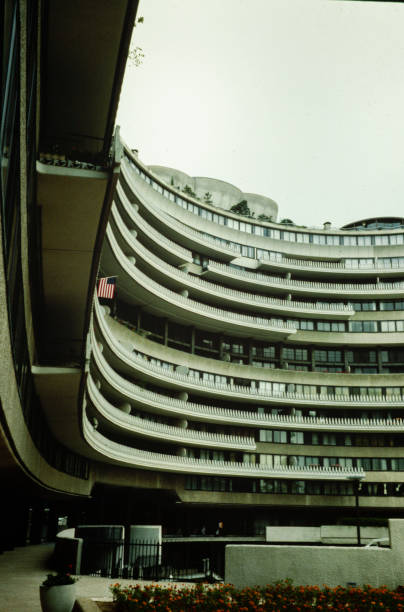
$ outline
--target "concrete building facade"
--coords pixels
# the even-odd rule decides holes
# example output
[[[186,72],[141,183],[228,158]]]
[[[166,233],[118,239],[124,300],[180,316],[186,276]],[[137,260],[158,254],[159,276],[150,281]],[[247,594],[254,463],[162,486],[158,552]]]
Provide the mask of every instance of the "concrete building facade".
[[[268,197],[244,193],[234,186],[210,178],[193,178],[172,168],[146,167],[112,129],[137,6],[136,1],[8,1],[2,7],[1,206],[0,334],[3,358],[0,367],[0,475],[8,503],[2,508],[3,546],[45,539],[59,528],[79,523],[162,524],[165,533],[226,533],[262,535],[267,525],[320,525],[352,518],[359,502],[361,516],[371,518],[402,517],[404,410],[404,228],[402,218],[364,220],[336,230],[327,222],[321,230],[301,227],[288,220],[277,223],[278,205]],[[97,278],[117,277],[114,300],[96,298]]]

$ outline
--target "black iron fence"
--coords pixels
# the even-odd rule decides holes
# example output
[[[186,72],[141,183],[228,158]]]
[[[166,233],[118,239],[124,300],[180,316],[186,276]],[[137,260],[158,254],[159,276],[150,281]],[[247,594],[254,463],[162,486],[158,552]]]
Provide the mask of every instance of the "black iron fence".
[[[112,578],[125,578],[141,580],[167,580],[200,582],[204,581],[215,582],[222,581],[224,576],[224,562],[225,542],[166,542],[162,544],[155,541],[139,540],[128,542],[122,539],[105,541],[85,539],[83,545],[81,567],[81,574],[97,575]]]

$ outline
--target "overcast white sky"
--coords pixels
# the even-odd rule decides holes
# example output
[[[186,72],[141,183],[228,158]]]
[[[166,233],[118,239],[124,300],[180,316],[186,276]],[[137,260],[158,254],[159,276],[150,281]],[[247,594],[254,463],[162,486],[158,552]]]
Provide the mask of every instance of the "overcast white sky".
[[[144,16],[144,22],[135,28],[135,43],[143,48],[145,56],[143,66],[127,68],[118,116],[122,136],[131,147],[139,149],[139,156],[145,163],[171,166],[194,176],[208,176],[231,182],[243,191],[261,194],[273,198],[279,204],[279,219],[287,217],[300,224],[317,226],[329,219],[336,227],[361,218],[384,215],[404,216],[404,3],[352,2],[332,0],[143,0],[137,14]]]

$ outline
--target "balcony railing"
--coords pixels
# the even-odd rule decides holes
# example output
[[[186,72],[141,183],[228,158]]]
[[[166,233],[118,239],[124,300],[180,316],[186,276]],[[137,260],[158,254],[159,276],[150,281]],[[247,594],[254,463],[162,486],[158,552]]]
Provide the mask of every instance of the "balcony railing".
[[[349,468],[310,466],[304,467],[278,466],[271,468],[264,464],[253,464],[191,458],[147,451],[134,448],[114,442],[105,437],[92,426],[86,416],[83,413],[83,427],[84,437],[91,447],[103,455],[118,462],[140,468],[181,473],[206,474],[225,476],[269,478],[301,479],[308,480],[332,480],[363,479],[365,475],[363,470]]]
[[[153,239],[157,244],[166,246],[165,247],[169,250],[175,253],[179,253],[184,260],[190,263],[193,261],[192,252],[171,240],[159,232],[144,219],[137,211],[138,206],[130,203],[125,194],[121,186],[118,181],[117,188],[117,194],[120,201],[126,212],[137,226],[142,230],[144,234]]]
[[[216,395],[223,396],[227,395],[250,399],[257,398],[259,402],[283,403],[301,405],[310,405],[314,403],[318,406],[326,405],[363,406],[379,406],[404,407],[404,399],[402,395],[383,396],[375,395],[348,395],[308,394],[288,392],[278,392],[264,388],[248,387],[195,378],[170,369],[160,367],[126,349],[115,337],[105,320],[105,316],[100,311],[100,307],[96,301],[97,320],[102,334],[108,346],[122,362],[135,370],[149,376],[154,375],[155,379],[175,382],[183,390],[192,389],[200,392],[205,390]]]
[[[120,247],[113,233],[111,226],[109,225],[106,232],[109,243],[114,254],[121,266],[134,281],[138,283],[147,291],[154,294],[156,298],[165,300],[179,308],[183,308],[197,315],[203,315],[217,321],[239,325],[248,326],[251,331],[254,327],[262,331],[275,332],[288,335],[296,332],[296,328],[292,323],[280,321],[276,319],[268,319],[261,317],[256,317],[220,309],[209,305],[204,304],[183,296],[157,283],[134,266],[123,252]]]
[[[265,258],[255,258],[262,265],[266,265],[271,264],[271,267],[277,267],[288,270],[292,268],[311,270],[327,270],[350,274],[351,273],[358,274],[358,272],[380,271],[386,274],[403,270],[403,266],[391,267],[387,267],[378,264],[377,260],[357,267],[348,267],[345,261],[333,261],[298,259],[288,257],[283,254],[274,251],[272,256]],[[220,253],[237,257],[241,255],[241,244],[231,242],[215,236],[196,230],[181,222],[149,201],[147,201],[147,210],[154,215],[158,221],[163,221],[171,230],[175,230],[179,235],[187,237],[194,240],[198,243],[212,246]],[[123,175],[130,185],[135,194],[141,202],[142,198],[134,184],[126,163],[122,163],[122,169]]]
[[[295,289],[309,289],[318,290],[326,292],[334,292],[340,294],[341,290],[357,294],[363,292],[363,294],[368,296],[375,292],[385,291],[388,296],[391,291],[404,290],[404,282],[400,281],[388,283],[384,282],[374,283],[363,285],[352,283],[339,283],[319,282],[293,279],[281,278],[231,267],[227,265],[209,259],[208,270],[217,271],[222,274],[229,275],[235,278],[250,280],[255,283],[261,283],[267,286],[272,285],[284,287],[291,291]]]
[[[207,281],[197,276],[191,275],[165,262],[156,256],[133,237],[121,218],[115,205],[113,205],[112,212],[112,216],[120,232],[127,242],[140,257],[149,264],[153,264],[158,271],[163,270],[174,278],[183,285],[192,287],[214,294],[221,298],[225,298],[238,303],[246,303],[259,307],[266,307],[273,310],[280,310],[284,312],[306,311],[309,310],[311,314],[323,312],[330,316],[334,314],[340,316],[343,314],[347,316],[353,315],[356,312],[350,307],[340,303],[319,305],[313,302],[301,302],[258,295],[236,290]]]
[[[167,396],[142,388],[120,376],[107,362],[95,342],[93,346],[93,353],[94,361],[98,371],[107,384],[128,401],[154,412],[174,418],[184,418],[205,422],[235,425],[245,427],[326,431],[373,433],[404,433],[404,419],[374,419],[323,417],[308,417],[288,415],[279,415],[260,413],[244,410],[228,409],[209,405],[199,404]]]
[[[122,428],[142,436],[157,438],[162,438],[167,442],[173,442],[177,444],[185,443],[200,446],[207,446],[217,448],[223,448],[255,451],[256,447],[254,438],[249,438],[240,436],[206,432],[178,427],[145,419],[132,415],[123,412],[106,400],[97,388],[91,376],[87,378],[87,387],[89,396],[93,404],[101,415],[108,421]]]

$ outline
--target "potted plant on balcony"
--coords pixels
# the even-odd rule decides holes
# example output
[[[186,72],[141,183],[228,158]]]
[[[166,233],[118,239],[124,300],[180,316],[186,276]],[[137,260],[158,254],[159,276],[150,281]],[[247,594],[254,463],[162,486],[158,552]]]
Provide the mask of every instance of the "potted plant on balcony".
[[[69,572],[59,572],[55,574],[49,574],[40,587],[40,597],[41,607],[43,612],[72,612],[75,601],[75,582],[78,580]],[[68,569],[72,569],[70,565]]]

